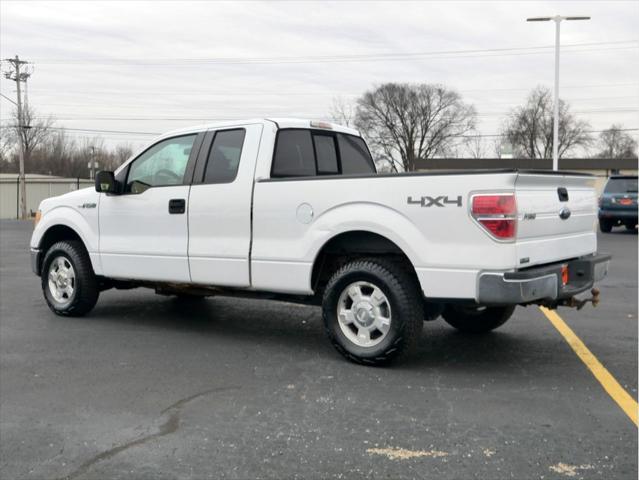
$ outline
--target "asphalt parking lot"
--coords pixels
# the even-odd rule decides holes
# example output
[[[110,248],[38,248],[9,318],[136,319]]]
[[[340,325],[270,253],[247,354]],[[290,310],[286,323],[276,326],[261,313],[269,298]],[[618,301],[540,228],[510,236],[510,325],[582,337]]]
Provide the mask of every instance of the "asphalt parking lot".
[[[49,311],[42,298],[38,278],[30,273],[28,247],[31,223],[4,220],[0,224],[0,476],[5,479],[81,479],[328,478],[547,479],[562,478],[637,479],[637,429],[538,308],[518,308],[514,318],[495,333],[480,338],[458,334],[441,320],[425,323],[419,352],[403,363],[386,369],[357,366],[342,359],[324,337],[318,308],[264,301],[214,298],[186,307],[172,298],[156,296],[151,290],[111,291],[103,293],[95,310],[86,318],[58,318]],[[563,309],[558,313],[635,401],[637,397],[637,232],[618,231],[600,236],[600,251],[614,254],[609,278],[601,284],[602,302],[598,308],[587,307],[580,312]]]

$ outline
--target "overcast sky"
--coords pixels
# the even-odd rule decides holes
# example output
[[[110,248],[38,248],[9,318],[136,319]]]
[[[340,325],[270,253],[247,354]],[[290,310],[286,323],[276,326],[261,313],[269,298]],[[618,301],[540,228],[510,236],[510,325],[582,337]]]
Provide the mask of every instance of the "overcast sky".
[[[570,2],[530,1],[412,1],[322,1],[227,2],[219,1],[4,1],[0,2],[1,58],[18,56],[33,63],[33,73],[29,81],[29,102],[40,114],[56,116],[57,125],[75,129],[113,130],[131,132],[158,132],[219,119],[268,116],[327,117],[333,96],[353,99],[373,85],[389,81],[440,83],[458,90],[466,101],[476,105],[481,134],[496,134],[506,112],[523,101],[530,89],[539,84],[552,86],[554,70],[554,23],[525,23],[526,16],[592,15],[592,21],[562,23],[561,97],[569,101],[574,111],[597,131],[619,122],[627,128],[639,128],[639,1],[574,1]],[[126,141],[138,146],[153,137],[147,135],[104,133],[109,145]],[[15,99],[15,84],[2,78],[1,93]],[[12,105],[2,98],[0,119],[6,124]],[[72,132],[78,137],[95,135],[89,132]]]

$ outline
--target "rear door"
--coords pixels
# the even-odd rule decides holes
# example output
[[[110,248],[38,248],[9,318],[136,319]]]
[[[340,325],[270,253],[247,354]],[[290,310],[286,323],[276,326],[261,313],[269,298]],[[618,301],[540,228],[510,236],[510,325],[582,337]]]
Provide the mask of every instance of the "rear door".
[[[517,230],[517,251],[518,263],[520,267],[543,264],[594,253],[596,248],[597,197],[595,187],[595,178],[587,175],[569,174],[519,173],[515,183],[517,206],[519,220]]]
[[[262,124],[252,124],[208,132],[199,155],[190,194],[188,215],[189,233],[188,256],[192,282],[209,285],[245,287],[250,286],[249,256],[251,241],[251,214],[254,172],[262,131]]]

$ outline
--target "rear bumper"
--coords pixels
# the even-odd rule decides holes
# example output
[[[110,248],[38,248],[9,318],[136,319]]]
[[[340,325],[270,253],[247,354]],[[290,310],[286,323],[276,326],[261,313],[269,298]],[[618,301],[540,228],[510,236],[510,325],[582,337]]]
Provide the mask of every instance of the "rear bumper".
[[[565,262],[513,272],[484,272],[479,275],[477,300],[481,304],[524,304],[539,301],[555,301],[569,298],[592,287],[594,283],[604,278],[607,274],[611,256],[604,254],[596,254]],[[568,265],[569,279],[565,286],[562,282],[562,265]]]
[[[599,218],[609,219],[630,220],[634,219],[636,223],[638,216],[638,212],[636,208],[631,208],[627,209],[599,209]]]

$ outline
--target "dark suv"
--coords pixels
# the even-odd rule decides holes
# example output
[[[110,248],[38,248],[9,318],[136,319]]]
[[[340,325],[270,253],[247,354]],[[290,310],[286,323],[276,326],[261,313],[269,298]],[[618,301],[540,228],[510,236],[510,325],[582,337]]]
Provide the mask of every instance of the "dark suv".
[[[599,207],[599,223],[601,232],[610,232],[613,226],[625,225],[628,230],[634,230],[638,220],[638,210],[637,197],[638,183],[637,176],[612,176],[608,181],[600,198]]]

